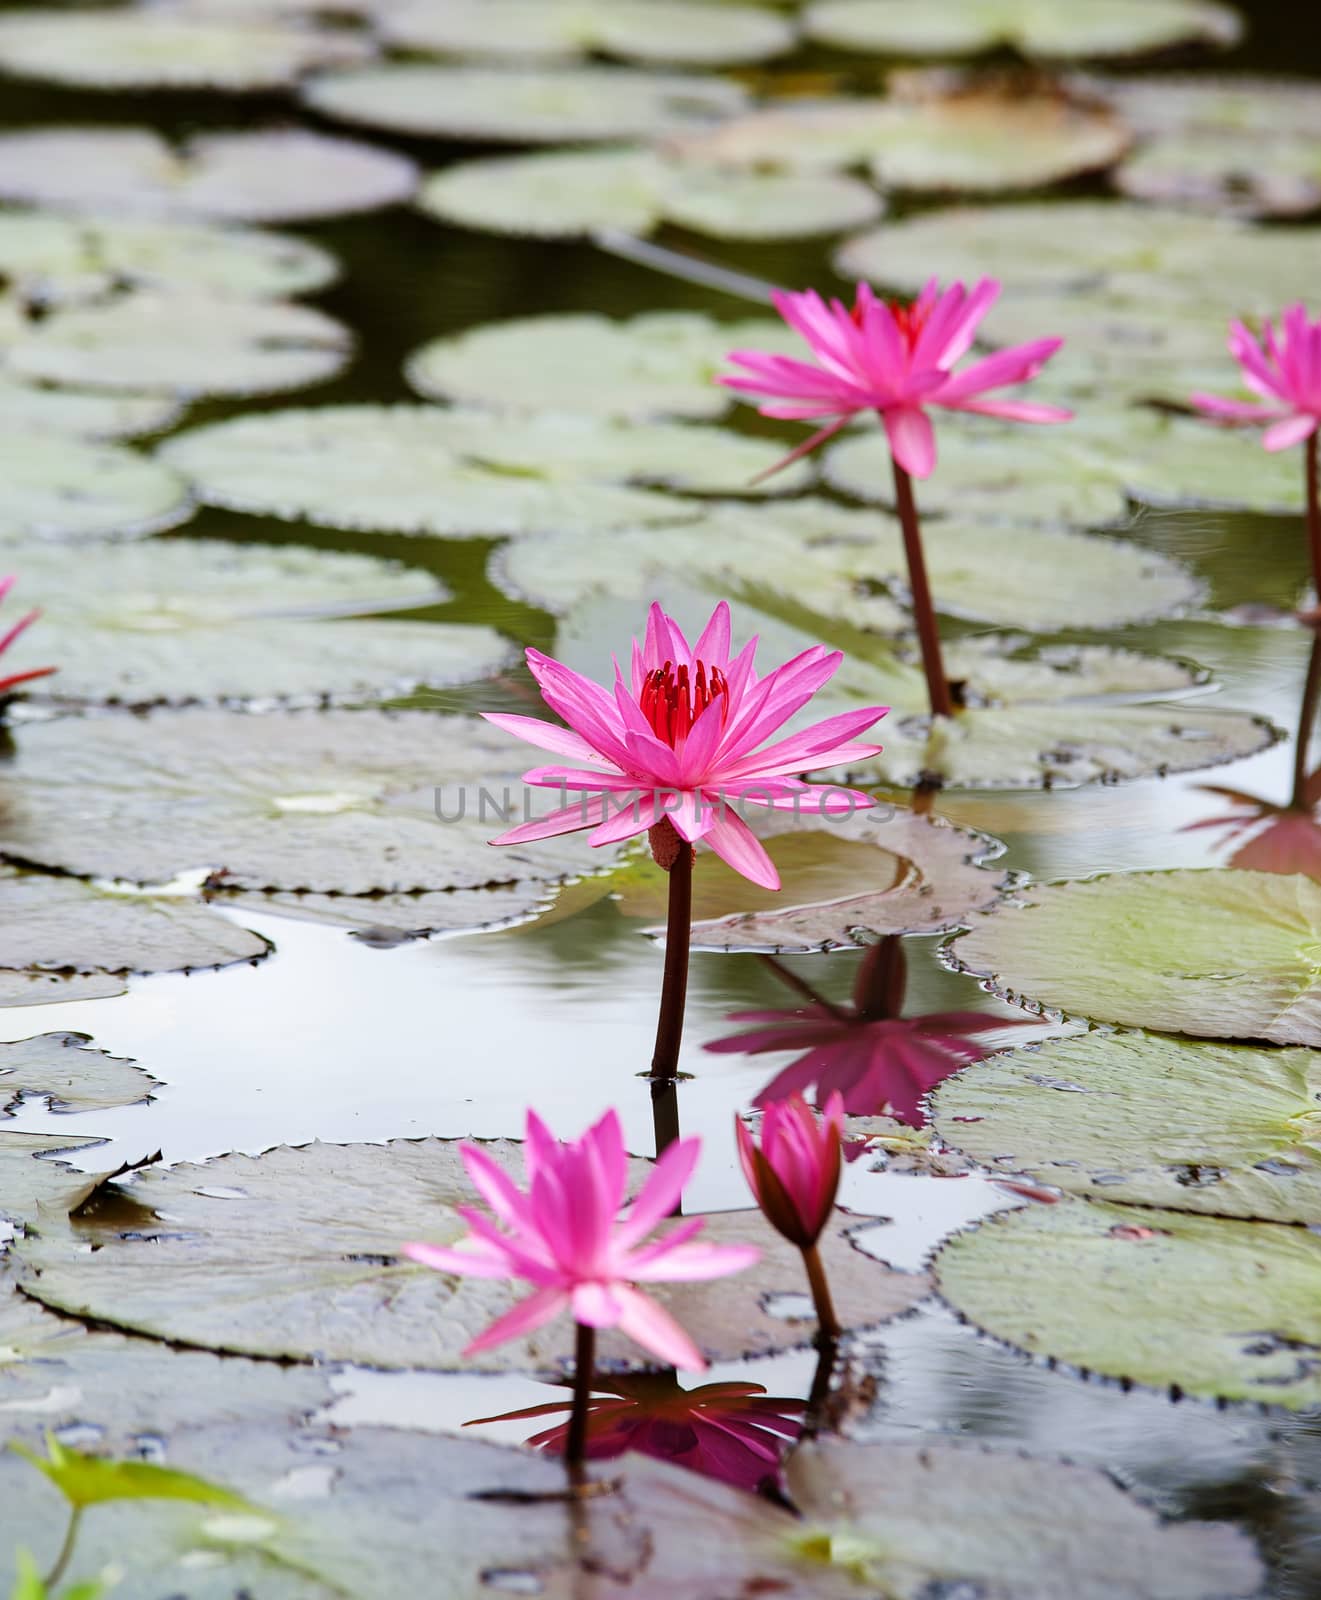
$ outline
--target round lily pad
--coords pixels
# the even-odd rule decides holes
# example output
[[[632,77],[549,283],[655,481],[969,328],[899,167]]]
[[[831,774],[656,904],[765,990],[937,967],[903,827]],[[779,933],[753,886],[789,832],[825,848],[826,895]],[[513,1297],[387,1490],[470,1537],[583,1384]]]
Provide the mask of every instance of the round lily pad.
[[[876,218],[883,207],[879,195],[865,183],[836,175],[729,171],[689,162],[673,162],[647,150],[586,150],[485,159],[454,165],[432,176],[421,191],[420,208],[442,220],[494,232],[566,238],[608,228],[645,235],[667,221],[719,238],[748,239],[786,238],[841,231]]]
[[[165,431],[175,422],[182,408],[174,397],[145,393],[106,393],[84,388],[54,387],[26,381],[0,372],[0,424],[6,429],[34,429],[94,440],[112,440]]]
[[[214,293],[230,298],[271,298],[317,290],[332,282],[338,270],[334,258],[320,248],[290,236],[199,223],[165,222],[107,216],[74,217],[42,212],[11,212],[0,215],[0,273],[29,300],[45,302],[119,293],[126,287],[175,288],[191,294]]]
[[[1241,217],[1304,216],[1321,208],[1321,137],[1248,138],[1240,131],[1213,132],[1200,129],[1183,134],[1169,134],[1149,141],[1116,171],[1114,184],[1130,198]]]
[[[314,110],[332,118],[403,134],[510,143],[612,140],[658,137],[730,114],[746,104],[746,90],[732,81],[604,66],[546,70],[393,64],[317,77],[304,86],[303,99]]]
[[[1066,58],[1135,56],[1193,42],[1229,48],[1239,40],[1244,25],[1232,8],[1199,0],[1073,0],[1067,7],[1043,6],[1035,0],[943,0],[939,7],[914,8],[901,0],[818,0],[805,12],[804,25],[809,37],[838,48],[900,55],[964,55],[1009,45],[1028,57]]]
[[[0,769],[0,852],[86,876],[157,885],[208,867],[224,886],[353,893],[458,888],[567,876],[589,859],[580,838],[493,849],[486,842],[499,829],[479,814],[479,789],[522,796],[517,781],[525,763],[507,735],[478,719],[425,713],[393,715],[379,711],[273,712],[258,716],[195,708],[149,718],[66,718],[25,726],[15,759]],[[444,811],[453,818],[457,786],[472,796],[463,820],[442,821],[437,814],[437,789],[444,790]]]
[[[940,1292],[955,1309],[984,1331],[1030,1352],[1100,1374],[1195,1395],[1311,1409],[1321,1400],[1321,1371],[1314,1354],[1321,1346],[1321,1238],[1306,1228],[1096,1202],[1066,1201],[1011,1211],[947,1242],[934,1263]]]
[[[54,1032],[0,1045],[0,1116],[12,1115],[25,1098],[48,1100],[51,1112],[70,1113],[119,1107],[145,1102],[162,1084],[132,1062],[91,1047],[88,1034]],[[5,887],[0,879],[0,897]]]
[[[137,538],[187,521],[194,507],[182,479],[168,467],[119,446],[94,443],[35,430],[10,430],[0,435],[0,480],[5,483],[4,504],[0,511],[0,545],[33,540],[71,541]]]
[[[0,1005],[5,1008],[114,997],[127,992],[127,985],[123,978],[109,973],[71,974],[30,970],[0,970]]]
[[[1142,136],[1190,132],[1195,129],[1213,133],[1240,132],[1247,140],[1256,137],[1321,136],[1321,111],[1311,81],[1298,78],[1161,72],[1128,77],[1114,75],[1081,76],[1074,80],[1083,94],[1103,99],[1121,113],[1125,121]]]
[[[1137,1032],[1098,1031],[1002,1055],[969,1068],[936,1089],[933,1112],[940,1137],[987,1166],[1028,1174],[1065,1191],[1113,1202],[1286,1222],[1321,1223],[1321,1140],[1316,1137],[1318,1100],[1321,1096],[1321,1059],[1313,1050],[1212,1043]]]
[[[295,127],[202,134],[176,147],[151,128],[73,127],[25,129],[0,136],[0,197],[11,201],[82,210],[106,207],[176,218],[260,222],[300,221],[378,208],[409,199],[417,183],[417,167],[401,154]]]
[[[288,87],[309,71],[354,63],[371,57],[371,47],[361,38],[341,30],[288,26],[252,19],[228,22],[144,7],[102,11],[17,10],[0,16],[0,68],[12,74],[92,89],[220,89],[228,91],[266,91]]]
[[[247,396],[306,386],[331,378],[348,360],[353,339],[347,327],[318,310],[297,304],[143,291],[107,302],[56,310],[7,348],[6,358],[11,370],[33,379],[103,388],[201,395]]]
[[[70,1212],[82,1204],[101,1181],[100,1177],[76,1169],[58,1157],[90,1149],[106,1142],[94,1136],[27,1134],[0,1129],[0,1218],[16,1225],[35,1225],[48,1219],[53,1226],[62,1229]],[[0,1376],[9,1370],[5,1358],[12,1331],[12,1314],[9,1310],[12,1281],[7,1272],[0,1272]]]
[[[381,32],[386,43],[409,50],[462,56],[567,59],[595,53],[651,63],[713,66],[765,60],[794,48],[796,31],[786,20],[756,5],[705,5],[693,0],[454,0],[439,9],[429,0],[405,0],[385,10]]]
[[[74,1230],[51,1228],[17,1243],[12,1252],[19,1284],[47,1305],[204,1348],[305,1360],[345,1360],[372,1366],[490,1371],[557,1369],[572,1359],[573,1335],[569,1318],[471,1359],[461,1353],[473,1335],[522,1297],[524,1286],[491,1279],[457,1278],[412,1265],[399,1255],[403,1241],[416,1238],[453,1243],[467,1231],[456,1208],[474,1198],[455,1143],[435,1139],[375,1145],[280,1147],[258,1158],[232,1155],[204,1164],[141,1174],[128,1191],[146,1213],[167,1213],[170,1221],[101,1236],[101,1248],[89,1257]],[[811,1311],[777,1316],[776,1298],[803,1294],[802,1258],[754,1213],[724,1213],[709,1219],[703,1236],[724,1242],[756,1240],[762,1260],[742,1274],[711,1284],[648,1285],[711,1358],[767,1353],[807,1343],[814,1325]],[[836,1306],[846,1327],[873,1326],[912,1308],[929,1290],[926,1276],[890,1269],[851,1244],[848,1230],[837,1224],[822,1241]],[[604,1365],[639,1364],[639,1354],[621,1334],[604,1332],[598,1357]],[[520,1146],[500,1140],[483,1146],[512,1176],[522,1173]],[[336,1195],[388,1194],[389,1206],[334,1205]],[[645,1178],[648,1163],[633,1164],[633,1188]]]
[[[361,555],[220,541],[176,540],[121,549],[85,551],[72,573],[64,550],[25,553],[23,593],[44,610],[41,629],[29,631],[11,648],[16,667],[57,660],[60,669],[41,689],[56,701],[117,702],[136,706],[224,700],[360,700],[471,681],[505,666],[512,652],[508,643],[488,627],[390,620],[342,620],[358,614],[440,602],[448,595],[427,573]]]
[[[554,314],[496,322],[429,342],[411,355],[406,374],[413,387],[429,398],[468,401],[509,410],[540,411],[550,409],[625,418],[670,415],[689,418],[717,418],[732,405],[732,392],[713,383],[730,350],[744,346],[801,356],[801,341],[779,322],[764,318],[725,324],[693,313],[659,312],[618,321],[590,313]]]
[[[1095,1020],[1214,1038],[1267,1040],[1277,1044],[1321,1044],[1321,995],[1312,952],[1321,934],[1321,886],[1302,876],[1228,869],[1184,869],[1105,876],[1032,888],[1023,904],[981,924],[951,947],[951,959],[960,969],[986,980],[993,990]]]
[[[258,901],[248,894],[212,896],[214,903],[280,915],[346,930],[364,945],[384,949],[432,936],[493,930],[522,922],[551,907],[561,890],[557,883],[531,878],[521,882],[464,889],[389,895],[290,893],[263,894]],[[584,871],[593,864],[585,861]]]

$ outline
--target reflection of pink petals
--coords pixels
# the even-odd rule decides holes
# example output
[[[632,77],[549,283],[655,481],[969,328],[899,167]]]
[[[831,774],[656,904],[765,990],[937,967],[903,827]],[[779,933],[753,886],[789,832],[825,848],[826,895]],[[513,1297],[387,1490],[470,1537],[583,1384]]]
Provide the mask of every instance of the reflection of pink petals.
[[[0,677],[0,697],[9,694],[20,685],[54,673],[57,669],[52,667],[30,669]],[[0,656],[39,618],[39,611],[33,610],[20,618],[0,635]],[[4,599],[17,581],[12,575],[0,579],[0,602]]]
[[[1218,786],[1201,786],[1204,791],[1229,801],[1229,810],[1223,816],[1211,817],[1187,825],[1183,831],[1224,828],[1227,841],[1241,841],[1228,859],[1228,865],[1236,868],[1286,874],[1302,874],[1321,882],[1321,823],[1314,810],[1277,805],[1246,793]],[[1312,774],[1306,792],[1314,802],[1321,773]]]
[[[1286,309],[1279,320],[1278,335],[1270,318],[1264,322],[1262,340],[1258,340],[1242,322],[1233,322],[1227,346],[1240,367],[1244,384],[1261,398],[1253,403],[1199,392],[1191,395],[1192,404],[1207,414],[1230,423],[1269,423],[1262,436],[1263,448],[1273,452],[1289,448],[1314,435],[1321,420],[1321,319],[1310,323],[1305,307],[1297,302]]]

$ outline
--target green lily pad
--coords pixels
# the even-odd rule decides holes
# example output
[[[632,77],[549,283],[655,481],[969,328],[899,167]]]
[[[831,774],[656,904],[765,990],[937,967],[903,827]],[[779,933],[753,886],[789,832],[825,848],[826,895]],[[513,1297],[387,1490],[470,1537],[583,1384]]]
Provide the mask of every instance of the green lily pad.
[[[1081,76],[1073,81],[1082,93],[1111,103],[1136,132],[1143,136],[1199,130],[1210,132],[1238,132],[1249,138],[1256,136],[1321,136],[1321,111],[1310,80],[1273,76],[1165,73],[1136,76]]]
[[[195,509],[182,480],[171,468],[119,446],[94,443],[35,430],[12,430],[0,435],[0,479],[5,485],[5,503],[0,512],[0,545],[42,540],[73,541],[139,538],[189,520]],[[24,648],[39,647],[40,639],[27,641]]]
[[[132,1105],[147,1101],[162,1084],[132,1062],[89,1047],[89,1035],[72,1033],[47,1033],[14,1043],[0,1044],[0,1116],[12,1116],[24,1098],[48,1098],[52,1112],[71,1113]]]
[[[0,865],[0,976],[8,980],[42,973],[63,976],[197,970],[260,960],[271,951],[268,941],[219,915],[185,895],[145,895],[125,893],[72,878],[20,872]]]
[[[1115,57],[1138,55],[1192,42],[1228,48],[1239,40],[1244,26],[1236,10],[1198,0],[1074,0],[1065,8],[1039,4],[1036,0],[942,0],[940,7],[913,8],[902,0],[818,0],[803,15],[808,37],[839,48],[900,55],[965,55],[1009,45],[1028,57],[1056,58]]]
[[[618,321],[590,313],[557,314],[500,321],[429,342],[411,355],[406,374],[413,387],[429,398],[471,402],[507,410],[539,411],[559,409],[580,413],[632,419],[666,415],[700,419],[720,417],[733,403],[732,392],[713,383],[731,348],[750,347],[801,356],[801,341],[780,322],[762,318],[726,324],[692,313],[660,312]]]
[[[334,280],[339,267],[326,251],[290,236],[208,224],[127,219],[106,216],[74,217],[42,212],[11,212],[0,215],[0,273],[25,297],[42,303],[122,293],[124,287],[177,289],[192,294],[214,293],[229,298],[273,298],[321,289]]]
[[[418,200],[422,210],[442,220],[494,232],[545,237],[588,235],[603,228],[644,235],[668,221],[717,238],[744,239],[792,238],[839,231],[873,220],[883,210],[879,195],[866,184],[842,176],[727,171],[692,162],[674,162],[647,150],[588,150],[483,159],[451,166],[428,179]]]
[[[389,895],[290,893],[265,894],[258,899],[246,894],[212,896],[213,902],[242,911],[249,909],[343,929],[369,947],[384,948],[432,936],[493,930],[527,921],[554,903],[561,888],[553,882],[530,879],[521,882],[464,889]]]
[[[0,1129],[0,1219],[16,1226],[36,1225],[44,1221],[62,1229],[69,1214],[83,1203],[102,1181],[101,1177],[77,1170],[57,1157],[88,1151],[106,1142],[100,1138],[27,1134]],[[13,1284],[7,1273],[0,1271],[0,1375],[4,1372],[15,1342],[9,1292]],[[32,1320],[24,1315],[17,1320],[27,1324]],[[6,1231],[0,1226],[0,1242]]]
[[[1113,1202],[1284,1222],[1321,1223],[1321,1060],[1314,1051],[1200,1042],[1137,1032],[1095,1032],[1000,1056],[966,1069],[935,1091],[933,1115],[941,1138],[986,1165],[1029,1175],[1069,1192]]]
[[[94,440],[114,440],[166,431],[177,419],[182,408],[174,397],[142,393],[106,393],[88,389],[44,386],[0,372],[0,426],[9,429],[33,429]]]
[[[1239,217],[1301,217],[1321,208],[1321,139],[1247,139],[1240,133],[1211,133],[1200,130],[1186,134],[1173,134],[1149,141],[1115,173],[1115,186],[1129,198]]]
[[[424,1140],[375,1145],[280,1147],[258,1158],[231,1155],[208,1163],[143,1174],[128,1188],[146,1223],[123,1231],[98,1230],[99,1250],[88,1256],[77,1224],[30,1233],[10,1249],[18,1283],[43,1304],[203,1348],[305,1360],[346,1360],[371,1366],[492,1371],[558,1369],[572,1359],[572,1322],[568,1319],[468,1360],[460,1353],[474,1334],[522,1297],[522,1285],[436,1273],[401,1259],[401,1244],[414,1237],[454,1243],[467,1229],[455,1207],[472,1202],[472,1189],[453,1141]],[[703,1236],[724,1242],[755,1239],[763,1259],[739,1276],[710,1284],[656,1284],[653,1290],[709,1356],[728,1357],[793,1348],[806,1342],[814,1328],[811,1310],[782,1316],[767,1308],[779,1297],[803,1294],[802,1259],[754,1213],[726,1213],[710,1218]],[[873,1326],[912,1308],[929,1290],[925,1275],[899,1272],[862,1253],[838,1224],[822,1240],[835,1303],[846,1327]],[[638,1352],[621,1334],[606,1332],[601,1339],[602,1364],[639,1363]],[[520,1146],[496,1140],[483,1148],[514,1176],[522,1172]],[[335,1194],[390,1194],[388,1208],[347,1203],[338,1215],[326,1196]],[[633,1166],[634,1188],[647,1176],[648,1162]],[[168,1223],[152,1225],[151,1213],[168,1213]]]
[[[499,829],[479,814],[478,789],[513,789],[526,762],[510,736],[478,719],[427,713],[393,715],[378,711],[272,712],[258,716],[188,708],[152,718],[64,718],[25,726],[16,758],[0,770],[0,852],[85,876],[156,885],[210,867],[224,887],[361,894],[463,888],[536,879],[544,882],[578,872],[591,856],[579,838],[492,849],[486,841]],[[439,821],[436,789],[447,790],[444,809],[451,815],[454,788],[473,795],[463,820]]]
[[[564,60],[595,53],[650,63],[715,66],[765,60],[794,48],[796,31],[785,19],[755,5],[709,6],[689,0],[459,0],[440,9],[428,0],[405,0],[385,11],[381,35],[388,44],[408,50],[463,56]]]
[[[732,81],[604,66],[546,70],[393,64],[319,76],[304,86],[303,99],[310,108],[328,117],[402,134],[509,143],[615,140],[661,137],[733,113],[746,105],[746,90]]]
[[[25,129],[0,136],[0,194],[5,200],[81,210],[112,206],[121,211],[190,219],[216,218],[234,222],[290,222],[374,209],[410,199],[417,183],[417,169],[409,159],[387,150],[302,129],[276,128],[199,135],[176,147],[151,128],[71,127]]]
[[[1093,1372],[1187,1394],[1310,1409],[1321,1400],[1321,1239],[1306,1228],[1096,1202],[1067,1201],[1009,1212],[947,1242],[935,1260],[938,1285],[945,1300],[977,1327],[1024,1350]]]
[[[249,396],[311,385],[333,377],[348,361],[353,339],[347,327],[317,309],[295,304],[143,290],[111,301],[56,310],[9,346],[4,355],[11,370],[31,379],[104,388],[200,395]]]
[[[428,573],[365,556],[303,548],[174,539],[122,549],[85,551],[71,573],[65,550],[30,550],[23,557],[24,594],[43,609],[42,628],[24,635],[10,650],[18,668],[57,660],[60,672],[40,687],[55,700],[139,705],[201,701],[365,699],[470,681],[497,670],[509,660],[510,645],[490,628],[429,622],[341,620],[355,614],[435,604],[449,595]]]
[[[1213,1038],[1266,1040],[1278,1044],[1321,1044],[1321,997],[1316,950],[1321,931],[1321,886],[1306,877],[1227,869],[1183,869],[1104,876],[1032,888],[1022,906],[987,920],[953,945],[950,955],[960,969],[986,980],[993,990],[1094,1020]]]
[[[0,68],[12,74],[90,89],[222,89],[228,91],[266,91],[288,87],[308,72],[332,66],[344,66],[367,59],[373,52],[365,40],[344,31],[287,26],[253,20],[233,23],[145,8],[116,11],[10,11],[0,18]]]

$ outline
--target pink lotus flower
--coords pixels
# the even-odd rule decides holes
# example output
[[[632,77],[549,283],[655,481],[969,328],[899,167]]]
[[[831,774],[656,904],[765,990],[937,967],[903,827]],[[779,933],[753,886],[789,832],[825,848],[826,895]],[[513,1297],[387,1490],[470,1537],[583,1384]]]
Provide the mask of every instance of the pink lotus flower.
[[[585,1455],[590,1459],[611,1459],[631,1451],[670,1462],[750,1492],[778,1479],[783,1441],[797,1439],[806,1402],[795,1398],[769,1397],[763,1385],[729,1381],[683,1390],[670,1372],[618,1376],[594,1386],[605,1393],[589,1401]],[[475,1420],[465,1426],[537,1418],[571,1410],[572,1401],[564,1400]],[[549,1454],[564,1455],[570,1428],[561,1423],[531,1436],[526,1443]]]
[[[683,1222],[665,1237],[643,1246],[641,1241],[672,1212],[697,1161],[701,1140],[692,1137],[672,1144],[660,1158],[639,1195],[620,1217],[627,1179],[627,1157],[619,1118],[612,1109],[575,1143],[558,1143],[533,1111],[527,1113],[525,1157],[529,1189],[523,1193],[481,1148],[465,1143],[461,1153],[470,1178],[504,1230],[472,1207],[459,1210],[471,1231],[463,1249],[410,1242],[403,1252],[417,1263],[451,1274],[526,1280],[535,1291],[473,1339],[465,1354],[475,1354],[534,1331],[566,1309],[584,1327],[619,1329],[668,1364],[689,1370],[703,1370],[707,1363],[688,1335],[659,1304],[633,1287],[636,1283],[712,1279],[744,1269],[760,1257],[755,1247],[691,1242],[705,1224],[701,1217]]]
[[[24,671],[0,678],[0,696],[10,693],[20,684],[52,674],[56,671],[56,667],[44,667]],[[0,656],[4,653],[39,616],[40,612],[35,609],[21,618],[0,637]],[[17,581],[14,576],[0,578],[0,601],[1,603]]]
[[[987,392],[1031,380],[1063,342],[1048,337],[994,353],[955,373],[952,369],[972,346],[978,326],[1001,291],[997,280],[982,279],[969,294],[959,282],[942,291],[933,277],[911,305],[882,300],[865,284],[858,284],[852,310],[836,299],[827,304],[815,291],[775,293],[773,300],[781,315],[809,344],[816,363],[750,350],[731,351],[729,359],[751,375],[719,375],[719,383],[751,394],[777,397],[759,408],[764,416],[801,420],[826,417],[835,419],[786,458],[785,465],[837,433],[856,414],[873,410],[881,414],[894,460],[915,478],[928,478],[937,462],[934,431],[926,409],[935,406],[1034,423],[1066,422],[1073,414],[1061,408],[1010,399],[985,398]]]
[[[1234,789],[1203,784],[1202,791],[1223,798],[1231,804],[1226,814],[1187,824],[1182,831],[1224,828],[1228,840],[1244,840],[1227,860],[1231,867],[1284,874],[1302,874],[1321,881],[1321,825],[1314,810],[1321,799],[1321,770],[1308,779],[1299,805],[1280,805]]]
[[[842,1170],[842,1147],[844,1140],[844,1111],[842,1099],[837,1093],[829,1099],[822,1119],[797,1094],[764,1107],[760,1148],[742,1119],[736,1118],[736,1132],[742,1168],[758,1204],[774,1228],[801,1250],[814,1249],[833,1212]]]
[[[1321,422],[1321,320],[1310,324],[1305,307],[1299,302],[1284,310],[1278,338],[1269,318],[1263,324],[1263,342],[1259,342],[1241,321],[1232,321],[1228,347],[1240,367],[1245,385],[1262,399],[1255,403],[1198,392],[1192,396],[1192,403],[1207,414],[1236,421],[1271,423],[1261,439],[1265,449],[1275,453],[1312,437]]]
[[[889,709],[871,706],[840,714],[760,749],[764,741],[802,708],[839,667],[843,655],[815,645],[762,678],[754,671],[755,637],[732,659],[730,609],[721,601],[693,647],[657,603],[650,608],[644,642],[633,642],[630,682],[617,669],[613,689],[607,689],[531,648],[525,654],[547,704],[569,724],[568,728],[525,716],[487,713],[487,720],[542,748],[592,766],[548,766],[526,772],[525,783],[581,793],[584,798],[503,834],[495,844],[514,844],[593,827],[590,844],[601,847],[643,833],[668,820],[684,841],[703,840],[734,869],[761,886],[776,890],[780,879],[767,853],[737,811],[745,803],[810,813],[847,814],[875,803],[859,791],[807,785],[796,773],[872,757],[880,746],[852,742]]]

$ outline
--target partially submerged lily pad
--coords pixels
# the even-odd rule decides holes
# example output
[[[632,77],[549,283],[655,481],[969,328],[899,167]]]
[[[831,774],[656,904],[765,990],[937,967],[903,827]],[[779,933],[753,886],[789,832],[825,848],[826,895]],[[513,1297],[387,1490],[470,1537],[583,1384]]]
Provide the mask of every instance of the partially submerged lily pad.
[[[1213,1043],[1142,1033],[1097,1031],[1001,1055],[966,1069],[936,1089],[932,1110],[940,1138],[993,1169],[1025,1173],[1056,1188],[1112,1202],[1285,1222],[1321,1224],[1321,1059],[1315,1051]]]
[[[90,1047],[89,1035],[55,1032],[0,1045],[0,1116],[12,1116],[25,1099],[47,1099],[52,1112],[71,1113],[120,1107],[146,1102],[162,1084],[133,1062]],[[0,899],[5,885],[0,879]]]
[[[1008,1212],[946,1242],[934,1265],[944,1299],[977,1327],[1031,1353],[1100,1374],[1193,1395],[1311,1409],[1321,1400],[1321,1237],[1304,1228],[1102,1203],[1067,1201]]]
[[[109,973],[73,974],[25,970],[0,970],[0,1007],[15,1007],[114,997],[126,993],[127,985],[123,978]]]
[[[406,370],[411,386],[430,398],[466,401],[508,410],[537,411],[560,409],[581,413],[633,419],[665,415],[699,419],[720,417],[732,404],[733,394],[712,381],[732,348],[750,347],[801,356],[801,341],[782,324],[764,317],[725,324],[695,313],[657,312],[619,321],[590,313],[553,314],[495,322],[429,342],[413,353]]]
[[[9,430],[0,436],[0,479],[4,484],[4,502],[0,509],[0,545],[46,540],[65,542],[139,538],[189,520],[195,508],[182,479],[169,467],[119,446],[95,443],[36,430]]]
[[[792,238],[841,231],[876,218],[883,208],[880,198],[869,185],[839,175],[728,171],[694,162],[675,162],[648,150],[586,150],[483,159],[451,166],[430,177],[418,200],[422,210],[444,221],[495,232],[546,237],[568,237],[608,229],[644,235],[667,221],[719,238],[744,239]]]
[[[343,929],[360,942],[372,948],[388,949],[417,939],[490,930],[523,922],[553,904],[560,890],[558,884],[533,878],[518,883],[405,894],[354,894],[280,893],[262,895],[260,899],[244,894],[211,897],[217,905],[256,910]]]
[[[37,1225],[43,1221],[63,1230],[69,1213],[83,1203],[102,1180],[97,1176],[76,1169],[59,1157],[86,1151],[106,1142],[94,1136],[29,1134],[0,1129],[0,1218],[15,1226]],[[8,1292],[12,1284],[7,1274],[0,1274],[0,1341],[0,1373],[5,1370],[8,1339]],[[5,1230],[0,1227],[0,1243]]]
[[[198,135],[176,148],[152,128],[70,127],[24,129],[0,136],[0,196],[6,200],[82,210],[114,206],[116,210],[190,219],[216,218],[236,222],[290,222],[374,209],[409,199],[417,183],[417,169],[410,160],[391,151],[298,128],[273,128]]]
[[[1066,7],[1044,6],[1033,0],[943,0],[940,6],[913,7],[902,0],[818,0],[805,12],[804,25],[809,37],[839,48],[904,55],[964,55],[1010,45],[1029,58],[1096,58],[1138,55],[1192,42],[1229,48],[1239,40],[1243,25],[1238,13],[1228,6],[1197,0],[1072,0]]]
[[[407,50],[465,56],[563,60],[594,53],[659,64],[722,65],[764,60],[792,49],[797,35],[788,21],[756,5],[704,5],[695,0],[451,0],[441,9],[428,0],[404,0],[385,9],[381,33],[387,43]]]
[[[288,26],[253,19],[231,22],[145,7],[116,10],[16,10],[0,16],[0,69],[13,74],[91,89],[221,89],[229,91],[266,91],[288,87],[310,71],[362,61],[374,53],[364,39],[341,30]]]
[[[995,991],[1094,1020],[1214,1038],[1267,1040],[1277,1044],[1321,1045],[1321,995],[1313,952],[1321,936],[1321,886],[1302,876],[1228,869],[1182,870],[1120,874],[1033,887],[1022,905],[990,917],[952,945],[950,956],[959,969],[986,980]]]
[[[315,78],[303,88],[303,98],[310,108],[332,118],[403,134],[510,143],[530,143],[650,138],[699,125],[743,108],[747,92],[734,81],[603,66],[545,70],[408,64],[369,67]]]
[[[0,850],[17,858],[91,876],[155,885],[209,867],[225,887],[354,893],[477,887],[532,879],[551,880],[579,871],[588,854],[578,838],[494,849],[486,842],[495,830],[471,804],[463,821],[440,821],[436,790],[455,786],[499,792],[523,771],[522,753],[506,734],[474,718],[420,713],[393,715],[379,711],[273,712],[258,716],[191,708],[150,718],[65,718],[25,726],[16,757],[0,769]]]
[[[98,1229],[99,1250],[88,1256],[77,1224],[30,1233],[12,1249],[18,1283],[42,1303],[176,1341],[218,1350],[308,1360],[345,1360],[373,1366],[491,1371],[559,1369],[572,1357],[572,1322],[566,1318],[490,1352],[464,1359],[462,1349],[479,1330],[522,1296],[519,1285],[437,1273],[400,1258],[401,1243],[414,1237],[453,1243],[467,1231],[455,1206],[471,1203],[472,1191],[454,1141],[424,1140],[375,1145],[280,1147],[258,1158],[231,1155],[209,1163],[141,1174],[127,1191],[146,1214],[143,1223],[121,1232]],[[710,1219],[703,1236],[724,1242],[755,1238],[763,1259],[736,1278],[710,1283],[649,1285],[708,1355],[726,1358],[789,1349],[807,1342],[814,1326],[810,1305],[785,1316],[769,1308],[804,1291],[802,1259],[754,1213],[725,1213]],[[837,1309],[849,1329],[875,1325],[912,1308],[929,1289],[925,1275],[899,1272],[860,1251],[837,1224],[822,1241]],[[639,1353],[621,1334],[606,1331],[599,1346],[604,1365],[639,1364]],[[521,1172],[521,1147],[505,1140],[483,1146],[511,1175]],[[638,1161],[631,1174],[636,1189],[650,1164]],[[153,1210],[169,1215],[157,1228],[148,1219]],[[335,1192],[344,1197],[342,1211],[326,1201]],[[371,1198],[383,1192],[391,1197],[384,1209]]]

